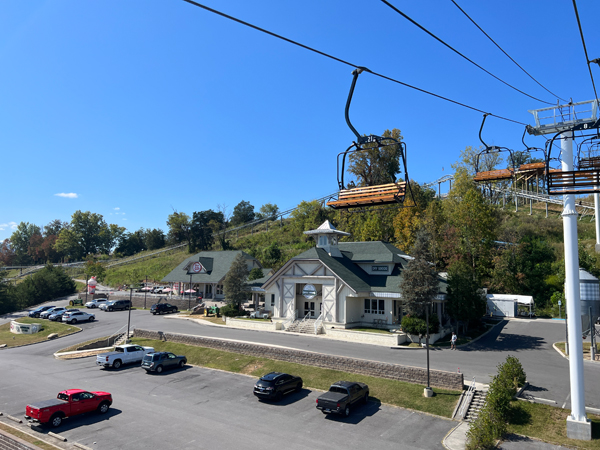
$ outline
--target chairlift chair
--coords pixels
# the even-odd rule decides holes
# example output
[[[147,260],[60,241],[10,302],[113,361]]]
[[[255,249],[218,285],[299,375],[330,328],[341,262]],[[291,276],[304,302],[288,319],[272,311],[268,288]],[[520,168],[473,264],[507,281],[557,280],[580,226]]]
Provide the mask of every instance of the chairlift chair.
[[[511,179],[514,177],[515,169],[513,154],[512,150],[505,147],[491,146],[487,145],[483,140],[481,135],[486,119],[489,114],[486,112],[483,116],[483,120],[479,132],[479,138],[485,148],[476,155],[475,168],[476,174],[473,179],[476,182],[485,182]],[[480,164],[480,157],[483,155],[495,153],[499,153],[502,152],[507,152],[509,153],[511,168],[488,171],[480,171],[479,162]]]
[[[361,136],[350,122],[349,110],[354,90],[358,76],[367,68],[357,68],[352,72],[353,78],[345,109],[345,116],[347,124],[356,137],[356,141],[343,152],[339,153],[337,159],[337,178],[339,191],[336,199],[329,200],[326,205],[335,209],[351,209],[372,206],[383,206],[388,205],[403,206],[407,191],[412,195],[407,169],[406,156],[406,144],[394,138],[373,135]],[[353,187],[346,186],[344,179],[346,159],[349,155],[359,152],[382,151],[391,146],[399,146],[401,165],[404,171],[404,181],[395,181],[391,183]]]

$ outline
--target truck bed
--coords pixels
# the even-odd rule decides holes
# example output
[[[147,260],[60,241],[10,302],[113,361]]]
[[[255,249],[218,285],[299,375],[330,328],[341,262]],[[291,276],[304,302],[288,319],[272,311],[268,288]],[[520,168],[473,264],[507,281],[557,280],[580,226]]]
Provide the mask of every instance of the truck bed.
[[[66,404],[67,402],[54,398],[56,399],[45,400],[30,404],[28,406],[34,409],[40,409],[52,407],[54,406]]]

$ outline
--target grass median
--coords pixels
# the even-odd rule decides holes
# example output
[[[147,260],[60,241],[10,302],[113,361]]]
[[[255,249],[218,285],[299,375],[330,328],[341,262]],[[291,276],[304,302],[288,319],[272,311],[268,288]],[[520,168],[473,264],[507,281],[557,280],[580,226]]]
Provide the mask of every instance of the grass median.
[[[566,434],[566,420],[571,411],[560,408],[542,404],[514,400],[511,405],[511,409],[509,418],[508,433],[513,433],[533,437],[553,444],[565,446],[570,448],[589,449],[600,449],[600,417],[595,415],[588,414],[588,418],[592,421],[592,441],[584,441],[569,439]]]
[[[29,334],[15,334],[10,331],[10,322],[0,326],[0,345],[5,344],[9,347],[15,347],[44,341],[48,339],[48,335],[54,333],[58,334],[59,337],[75,333],[81,330],[80,328],[72,325],[66,325],[61,322],[57,322],[36,318],[21,318],[15,321],[26,324],[37,323],[42,324],[42,330],[37,333]]]
[[[289,373],[302,377],[305,387],[323,390],[327,390],[334,381],[347,380],[363,382],[369,385],[371,398],[382,403],[415,410],[449,418],[452,414],[461,392],[434,388],[435,396],[431,398],[422,397],[424,386],[376,377],[360,375],[339,371],[258,357],[249,356],[231,352],[149,339],[133,338],[134,343],[145,346],[152,346],[158,351],[170,351],[176,354],[185,355],[190,364],[258,377],[273,371]]]

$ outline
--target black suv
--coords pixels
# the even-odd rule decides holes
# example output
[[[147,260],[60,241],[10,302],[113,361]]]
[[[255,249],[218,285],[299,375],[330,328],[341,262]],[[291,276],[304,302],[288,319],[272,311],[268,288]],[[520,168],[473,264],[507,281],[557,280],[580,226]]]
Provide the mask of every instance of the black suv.
[[[302,389],[303,383],[300,377],[278,372],[271,372],[258,380],[254,387],[254,395],[263,399],[275,399],[278,401],[282,400],[284,394],[294,391],[298,392]]]
[[[154,315],[159,314],[174,313],[178,313],[178,309],[176,306],[166,303],[158,303],[160,304],[155,304],[151,306],[150,312]]]
[[[130,309],[131,307],[131,301],[127,300],[116,300],[114,301],[109,301],[104,304],[100,305],[100,309],[104,311],[125,310]]]

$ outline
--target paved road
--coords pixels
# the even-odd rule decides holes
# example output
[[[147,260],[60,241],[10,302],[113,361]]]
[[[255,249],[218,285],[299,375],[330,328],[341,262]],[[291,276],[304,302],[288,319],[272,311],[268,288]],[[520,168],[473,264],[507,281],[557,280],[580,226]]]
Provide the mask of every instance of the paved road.
[[[453,351],[446,349],[431,350],[430,361],[432,369],[452,371],[460,370],[464,374],[466,383],[475,377],[477,382],[488,383],[497,370],[497,365],[505,360],[509,354],[519,358],[525,369],[530,385],[526,393],[537,398],[539,402],[569,408],[569,374],[568,361],[552,348],[553,342],[564,341],[565,326],[563,321],[532,319],[520,319],[502,322],[483,338],[472,344]],[[280,332],[274,333],[245,330],[201,324],[188,320],[173,319],[169,316],[153,316],[146,311],[131,311],[131,328],[140,328],[168,332],[191,334],[277,345],[318,352],[421,367],[426,367],[426,353],[419,349],[391,349],[386,347],[333,340],[320,336],[301,336]],[[83,325],[86,333],[60,339],[53,344],[56,350],[81,341],[112,334],[127,323],[127,312],[103,312],[96,309],[97,322]],[[585,361],[584,365],[586,385],[586,406],[600,410],[600,391],[595,387],[600,374],[600,363]],[[59,306],[62,302],[53,302]]]

